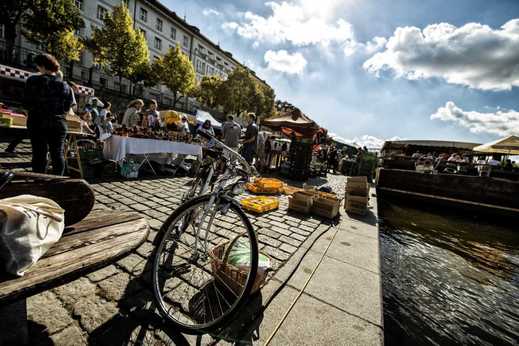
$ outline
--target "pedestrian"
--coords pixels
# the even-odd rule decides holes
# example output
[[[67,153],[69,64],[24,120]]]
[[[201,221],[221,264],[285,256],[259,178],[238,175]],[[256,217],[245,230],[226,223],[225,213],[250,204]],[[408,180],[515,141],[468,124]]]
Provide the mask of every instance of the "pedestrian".
[[[129,103],[127,108],[124,114],[122,122],[122,125],[129,129],[135,126],[139,125],[140,119],[140,113],[144,104],[144,102],[140,99],[135,99]]]
[[[148,127],[152,129],[156,129],[160,127],[160,115],[157,109],[158,105],[156,100],[151,100],[150,103],[149,108],[147,112],[147,123]]]
[[[65,166],[64,147],[67,130],[65,114],[69,112],[73,101],[71,89],[67,83],[58,80],[56,74],[61,66],[54,56],[47,54],[41,54],[35,57],[34,61],[40,74],[29,77],[25,85],[24,104],[28,112],[27,126],[32,147],[32,168],[34,173],[45,173],[47,162],[47,153],[50,153],[54,175],[63,175]]]
[[[240,137],[241,135],[241,127],[238,123],[234,121],[234,116],[229,115],[226,122],[223,124],[222,129],[223,143],[235,151],[238,151]]]
[[[242,154],[246,161],[250,164],[252,164],[256,151],[258,132],[258,128],[256,124],[256,116],[253,112],[249,113],[248,112],[249,124],[246,129],[245,137],[242,143],[243,145],[243,150]]]

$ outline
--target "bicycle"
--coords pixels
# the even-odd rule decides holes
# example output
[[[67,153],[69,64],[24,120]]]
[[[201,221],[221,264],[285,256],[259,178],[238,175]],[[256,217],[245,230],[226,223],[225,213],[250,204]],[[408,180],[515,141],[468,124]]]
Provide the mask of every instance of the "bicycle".
[[[191,334],[200,334],[212,331],[229,321],[245,302],[250,293],[256,277],[258,262],[258,248],[256,236],[250,221],[234,197],[242,193],[245,184],[255,171],[241,156],[206,132],[198,132],[204,137],[213,141],[215,148],[222,151],[222,155],[216,155],[208,163],[208,175],[200,175],[201,188],[202,195],[188,199],[170,215],[161,228],[153,256],[152,278],[154,295],[160,314],[167,320],[175,325],[180,331]],[[218,278],[212,270],[210,251],[220,244],[232,242],[236,237],[240,237],[240,247],[249,254],[249,265],[244,267],[243,275],[245,279],[238,291]],[[208,187],[212,185],[212,191],[206,194]],[[220,174],[214,174],[218,169]]]

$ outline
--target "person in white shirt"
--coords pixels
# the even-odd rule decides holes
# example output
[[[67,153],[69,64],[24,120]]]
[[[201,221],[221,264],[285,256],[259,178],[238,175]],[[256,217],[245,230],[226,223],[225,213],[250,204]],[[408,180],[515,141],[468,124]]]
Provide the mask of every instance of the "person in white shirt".
[[[156,100],[151,100],[150,103],[150,107],[148,111],[147,119],[147,123],[148,127],[154,129],[160,127],[160,115],[158,111],[157,110],[158,105]]]
[[[128,107],[124,114],[122,122],[122,125],[127,126],[125,127],[130,128],[138,125],[140,121],[140,113],[144,104],[144,102],[140,99],[136,99],[129,103]]]

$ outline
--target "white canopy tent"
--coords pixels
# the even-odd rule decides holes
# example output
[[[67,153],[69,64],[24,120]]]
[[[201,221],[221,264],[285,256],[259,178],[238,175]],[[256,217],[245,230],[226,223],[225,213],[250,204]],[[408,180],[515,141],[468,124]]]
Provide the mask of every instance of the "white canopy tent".
[[[507,136],[509,137],[502,138],[495,141],[478,146],[473,148],[474,151],[484,153],[494,154],[515,155],[519,155],[519,136]]]
[[[208,112],[200,110],[197,110],[196,115],[197,123],[200,124],[208,120],[211,122],[212,127],[221,130],[222,128],[222,124],[218,121]]]

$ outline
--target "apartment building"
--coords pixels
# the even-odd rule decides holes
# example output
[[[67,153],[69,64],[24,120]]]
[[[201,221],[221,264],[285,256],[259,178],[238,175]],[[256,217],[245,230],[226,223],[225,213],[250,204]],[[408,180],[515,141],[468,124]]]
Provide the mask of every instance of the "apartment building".
[[[91,37],[95,28],[103,25],[103,18],[115,6],[125,2],[133,19],[135,29],[140,30],[146,38],[148,44],[150,59],[155,59],[166,53],[168,49],[178,44],[191,61],[195,70],[197,80],[201,80],[204,76],[217,75],[225,79],[236,66],[244,66],[233,57],[231,53],[224,50],[201,33],[200,29],[188,23],[173,11],[157,0],[74,0],[80,10],[86,25],[76,33],[84,38]],[[92,54],[86,50],[81,57],[80,62],[64,67],[66,74],[75,79],[91,85],[96,89],[103,88],[120,90],[119,80],[108,75],[94,63]],[[158,86],[144,91],[144,96],[161,100],[163,104],[172,104],[172,93],[163,86]],[[19,46],[36,51],[38,47],[32,44],[19,35]],[[122,84],[123,91],[128,90],[129,82],[123,79]],[[267,83],[260,79],[251,71],[260,83]]]

